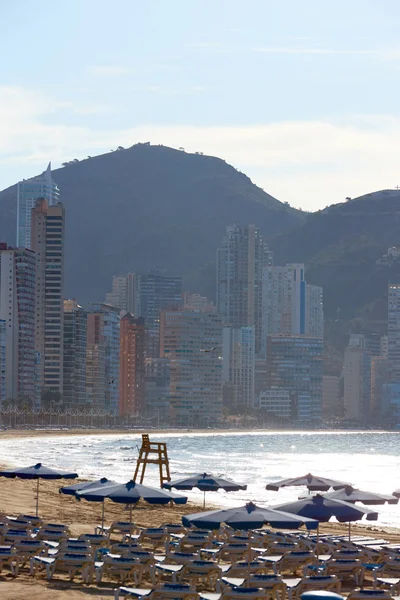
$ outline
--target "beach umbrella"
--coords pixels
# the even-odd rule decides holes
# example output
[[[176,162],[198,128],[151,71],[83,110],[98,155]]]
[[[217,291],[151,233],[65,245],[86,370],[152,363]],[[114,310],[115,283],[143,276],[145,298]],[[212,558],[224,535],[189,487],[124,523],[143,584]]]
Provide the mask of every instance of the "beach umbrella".
[[[223,523],[235,529],[247,530],[260,528],[267,524],[277,528],[292,529],[297,529],[304,525],[309,529],[316,529],[319,521],[301,516],[295,516],[286,512],[267,507],[260,507],[250,502],[245,505],[239,507],[220,510],[215,510],[183,516],[182,523],[186,526],[194,526],[207,529],[218,529]]]
[[[395,498],[400,498],[400,489],[398,489],[393,492],[393,496],[397,497]]]
[[[110,480],[106,478],[101,478],[100,480],[81,482],[72,485],[59,488],[59,493],[75,496],[78,499],[76,492],[81,491],[87,491],[91,489],[102,488],[113,485],[118,485],[116,481]],[[102,505],[102,530],[104,527],[104,499]]]
[[[347,522],[349,525],[349,541],[351,536],[351,522],[359,520],[365,516],[367,520],[377,520],[378,516],[377,512],[340,500],[326,497],[320,494],[316,494],[296,501],[274,506],[274,509],[285,511],[289,513],[314,519],[320,522],[328,522],[333,516],[340,522]],[[319,534],[319,528],[317,534]]]
[[[129,481],[126,483],[100,487],[87,490],[77,491],[75,496],[93,502],[104,502],[105,498],[115,502],[129,505],[130,511],[130,523],[132,532],[132,506],[142,499],[151,504],[167,505],[171,501],[176,504],[186,504],[187,497],[160,489],[142,485],[133,481]]]
[[[398,498],[390,495],[379,494],[361,490],[349,486],[323,495],[326,498],[342,500],[346,502],[353,503],[359,502],[365,505],[382,505],[386,503],[391,504],[398,504]]]
[[[272,491],[279,491],[279,489],[283,487],[302,486],[307,487],[309,491],[322,491],[326,492],[331,488],[335,490],[343,488],[351,484],[345,482],[324,477],[316,476],[309,473],[307,475],[294,478],[285,479],[270,483],[266,485],[266,489]]]
[[[200,474],[196,474],[189,477],[170,482],[163,483],[162,487],[166,489],[174,488],[180,490],[191,490],[195,487],[204,493],[203,500],[203,508],[205,508],[205,493],[209,491],[217,491],[222,489],[228,492],[243,490],[247,490],[247,485],[241,485],[234,482],[220,477],[205,473]]]
[[[52,480],[61,479],[73,479],[78,477],[77,473],[54,469],[43,466],[42,463],[38,463],[32,466],[13,470],[0,471],[0,477],[30,479],[37,479],[36,502],[36,516],[38,516],[39,504],[39,483],[40,479]]]

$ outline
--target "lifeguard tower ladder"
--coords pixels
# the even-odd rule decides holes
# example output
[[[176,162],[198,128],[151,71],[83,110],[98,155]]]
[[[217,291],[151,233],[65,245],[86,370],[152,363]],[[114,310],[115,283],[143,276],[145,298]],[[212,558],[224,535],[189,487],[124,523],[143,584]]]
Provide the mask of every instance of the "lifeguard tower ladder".
[[[146,468],[148,464],[155,464],[159,465],[160,485],[161,488],[163,483],[171,480],[169,466],[169,462],[166,443],[154,442],[150,442],[148,434],[142,434],[142,445],[139,451],[135,472],[133,479],[136,483],[140,473],[140,483],[142,484],[144,479]]]

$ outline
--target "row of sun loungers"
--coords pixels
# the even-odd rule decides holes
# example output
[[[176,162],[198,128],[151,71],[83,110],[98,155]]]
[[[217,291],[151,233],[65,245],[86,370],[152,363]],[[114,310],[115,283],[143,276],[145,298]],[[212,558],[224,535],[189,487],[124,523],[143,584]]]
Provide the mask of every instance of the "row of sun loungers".
[[[246,598],[270,598],[274,600],[297,600],[305,590],[326,590],[340,592],[344,586],[351,589],[350,600],[390,598],[400,593],[400,546],[388,543],[384,540],[356,537],[350,542],[343,536],[325,536],[321,537],[266,531],[236,532],[227,528],[214,532],[198,530],[187,530],[180,525],[171,524],[161,528],[141,529],[126,522],[115,522],[108,528],[98,527],[95,531],[72,539],[66,525],[55,523],[49,524],[28,515],[18,515],[18,517],[4,517],[0,523],[0,570],[6,570],[16,578],[23,569],[28,569],[32,577],[67,577],[70,581],[80,577],[84,584],[109,585],[116,581],[122,586],[115,591],[115,598],[181,598],[186,600],[201,598],[208,600]],[[364,585],[369,586],[368,594],[354,591]]]

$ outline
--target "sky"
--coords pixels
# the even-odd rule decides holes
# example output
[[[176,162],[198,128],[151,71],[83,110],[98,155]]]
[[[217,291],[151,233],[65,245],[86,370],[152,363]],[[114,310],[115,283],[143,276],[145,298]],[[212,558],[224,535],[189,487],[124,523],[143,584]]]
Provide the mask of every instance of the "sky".
[[[310,211],[369,192],[400,186],[400,0],[123,0],[0,0],[0,189],[42,172],[51,159],[54,168],[73,158],[84,158],[143,141],[221,157],[248,175],[253,182],[278,199]]]

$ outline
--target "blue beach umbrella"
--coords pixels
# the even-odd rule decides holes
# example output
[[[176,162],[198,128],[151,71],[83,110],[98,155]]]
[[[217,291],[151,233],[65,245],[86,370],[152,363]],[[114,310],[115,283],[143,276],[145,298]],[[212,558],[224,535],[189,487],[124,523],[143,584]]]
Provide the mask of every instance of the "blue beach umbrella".
[[[247,490],[247,485],[241,485],[229,480],[224,479],[220,477],[205,473],[200,474],[196,474],[189,477],[170,482],[163,483],[163,489],[169,489],[174,488],[180,490],[190,490],[196,488],[204,492],[203,503],[203,508],[205,508],[205,493],[209,491],[216,491],[222,489],[228,492],[243,490]]]
[[[340,500],[331,498],[318,494],[307,497],[294,502],[285,503],[273,507],[277,510],[282,510],[289,513],[310,518],[315,519],[319,522],[327,522],[334,516],[338,521],[343,523],[348,522],[349,526],[349,540],[351,536],[351,522],[359,520],[364,517],[368,520],[377,520],[378,516],[377,512]]]
[[[245,505],[235,508],[209,511],[201,513],[193,514],[182,517],[182,521],[185,526],[189,526],[193,525],[200,528],[211,529],[218,529],[223,523],[235,529],[247,530],[260,528],[267,524],[277,528],[292,529],[297,529],[304,525],[308,529],[316,529],[319,521],[301,516],[295,516],[286,512],[267,507],[260,507],[250,502]]]
[[[324,477],[312,475],[310,473],[306,475],[298,477],[285,479],[270,483],[266,485],[266,489],[272,491],[279,491],[279,489],[283,487],[302,486],[307,487],[309,491],[321,491],[328,492],[330,488],[337,490],[349,486],[350,484],[345,482]]]
[[[38,516],[39,502],[39,480],[42,479],[50,480],[63,479],[73,479],[78,477],[77,473],[54,469],[43,466],[42,463],[38,463],[32,466],[13,470],[0,471],[0,477],[30,479],[37,479],[36,509],[36,516]]]
[[[106,478],[102,478],[99,480],[84,482],[82,482],[68,486],[61,487],[59,490],[59,493],[75,496],[77,499],[81,499],[77,495],[77,491],[88,491],[91,489],[101,488],[118,485],[117,481],[110,480]],[[102,508],[102,530],[104,527],[104,510],[105,508],[103,499]]]
[[[104,502],[105,498],[117,503],[128,504],[130,508],[130,523],[132,528],[132,506],[142,499],[151,504],[165,505],[171,502],[178,504],[186,504],[187,497],[163,490],[142,485],[133,481],[129,481],[126,483],[89,489],[76,492],[76,497],[81,498],[93,502]]]
[[[359,502],[365,505],[382,505],[386,503],[391,504],[397,504],[399,500],[396,496],[380,494],[361,490],[349,486],[339,490],[325,494],[324,495],[325,498],[341,500],[351,503]]]

